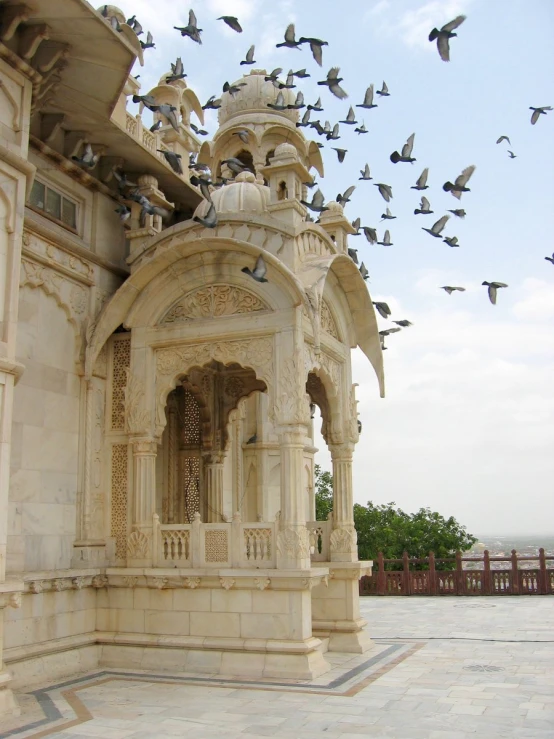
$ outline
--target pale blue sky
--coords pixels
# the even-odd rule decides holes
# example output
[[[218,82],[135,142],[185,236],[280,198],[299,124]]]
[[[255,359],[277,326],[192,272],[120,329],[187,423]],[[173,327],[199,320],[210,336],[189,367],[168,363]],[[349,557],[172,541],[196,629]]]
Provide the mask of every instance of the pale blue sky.
[[[370,132],[362,137],[341,125],[341,141],[327,143],[323,151],[326,174],[320,185],[328,200],[351,184],[359,185],[345,211],[350,220],[360,216],[364,225],[390,229],[394,247],[370,246],[363,237],[351,240],[372,275],[368,284],[373,300],[386,300],[393,310],[392,319],[410,318],[415,325],[388,339],[385,360],[387,398],[381,401],[369,363],[356,353],[354,362],[363,432],[355,457],[355,494],[357,501],[395,502],[409,512],[425,505],[457,518],[473,532],[540,534],[554,530],[554,266],[543,259],[554,251],[553,226],[554,184],[554,110],[531,127],[529,106],[554,105],[554,3],[548,0],[344,0],[340,3],[323,0],[202,0],[191,5],[171,0],[121,2],[121,7],[153,32],[157,49],[145,52],[146,66],[139,70],[144,94],[180,54],[191,86],[203,102],[212,94],[220,95],[223,82],[237,80],[245,69],[238,64],[252,43],[256,43],[256,68],[307,68],[312,77],[299,83],[309,103],[321,94],[325,112],[319,115],[333,123],[346,116],[349,104],[361,103],[367,85],[387,82],[391,95],[371,111],[355,110]],[[302,51],[275,48],[289,22],[296,22],[297,34],[327,39],[322,70],[315,64],[307,47]],[[451,63],[443,63],[427,37],[432,27],[447,22],[461,12],[468,16],[451,43]],[[451,218],[443,234],[458,236],[462,248],[454,249],[422,232],[451,207],[467,210],[466,220]],[[386,205],[373,184],[356,180],[367,161],[375,181],[392,185],[394,197],[389,207],[398,220],[378,223]],[[441,189],[444,180],[452,180],[470,163],[478,166],[460,203]],[[348,99],[341,102],[315,83],[333,66],[340,66]],[[413,216],[421,194],[410,189],[425,166],[430,168],[427,195],[435,215]],[[186,25],[189,7],[193,7],[204,35],[202,47],[180,37],[172,25]],[[414,164],[392,164],[388,157],[415,131]],[[490,305],[482,280],[499,280],[510,285],[499,293],[497,306]],[[245,30],[239,36],[215,18],[222,14],[238,15]],[[464,285],[468,292],[449,296],[437,287],[444,284]],[[344,163],[338,164],[331,143],[349,149]],[[329,468],[329,459],[321,439],[319,462]],[[494,144],[501,133],[510,136],[512,146]],[[212,113],[206,125],[212,134],[217,124]],[[510,161],[506,150],[511,148],[518,157]]]

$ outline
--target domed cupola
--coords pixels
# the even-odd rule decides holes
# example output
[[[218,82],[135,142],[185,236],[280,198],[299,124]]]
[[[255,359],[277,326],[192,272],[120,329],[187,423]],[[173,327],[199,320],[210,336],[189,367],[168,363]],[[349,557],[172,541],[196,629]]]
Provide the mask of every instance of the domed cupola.
[[[275,105],[281,93],[284,105],[294,105],[298,89],[279,89],[264,78],[269,74],[264,70],[254,70],[231,85],[240,89],[232,95],[226,92],[222,95],[218,118],[220,126],[216,132],[212,142],[204,142],[199,154],[198,162],[209,165],[214,176],[225,175],[225,165],[221,167],[222,160],[234,157],[240,159],[250,171],[256,175],[256,181],[261,184],[265,182],[262,169],[268,165],[279,145],[287,142],[293,145],[298,153],[301,163],[308,169],[313,166],[322,176],[323,166],[321,155],[316,143],[307,141],[296,123],[299,119],[299,111],[294,109],[277,110],[268,106]]]
[[[243,172],[238,175],[233,183],[228,184],[212,192],[212,200],[219,218],[232,214],[238,216],[247,213],[253,214],[267,212],[270,199],[270,193],[269,188],[256,182],[254,174],[250,172]],[[211,204],[205,200],[197,208],[194,215],[205,217]]]

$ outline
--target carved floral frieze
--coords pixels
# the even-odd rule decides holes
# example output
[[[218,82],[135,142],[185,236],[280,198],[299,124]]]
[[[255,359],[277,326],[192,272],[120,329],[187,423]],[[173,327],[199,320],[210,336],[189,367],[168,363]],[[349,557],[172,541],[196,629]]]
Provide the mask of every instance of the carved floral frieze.
[[[167,324],[197,319],[212,318],[270,310],[269,306],[254,294],[240,287],[224,284],[212,285],[191,291],[172,306],[162,319],[161,323]]]

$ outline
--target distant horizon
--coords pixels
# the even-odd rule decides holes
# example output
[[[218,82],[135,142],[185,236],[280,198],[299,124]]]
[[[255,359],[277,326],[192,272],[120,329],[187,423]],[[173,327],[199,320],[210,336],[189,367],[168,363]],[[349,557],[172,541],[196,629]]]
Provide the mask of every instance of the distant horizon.
[[[471,534],[479,539],[488,538],[496,538],[500,539],[513,538],[520,538],[527,537],[540,538],[542,537],[546,538],[550,537],[554,537],[554,531],[549,533],[523,533],[501,534],[496,533],[476,534]]]

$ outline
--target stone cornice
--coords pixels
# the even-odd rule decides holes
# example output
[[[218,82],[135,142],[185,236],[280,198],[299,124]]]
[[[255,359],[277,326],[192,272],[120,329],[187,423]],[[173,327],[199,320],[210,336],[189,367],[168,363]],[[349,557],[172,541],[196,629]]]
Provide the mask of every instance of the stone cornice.
[[[34,213],[31,209],[26,208],[24,225],[25,229],[48,241],[56,247],[80,258],[97,265],[111,272],[124,279],[129,276],[129,272],[125,269],[105,259],[79,243],[76,237],[72,237],[63,233],[61,228],[55,229],[41,222],[40,217]]]
[[[36,170],[36,166],[29,162],[18,154],[0,143],[0,160],[10,165],[25,175],[27,184],[27,190],[30,191]]]

